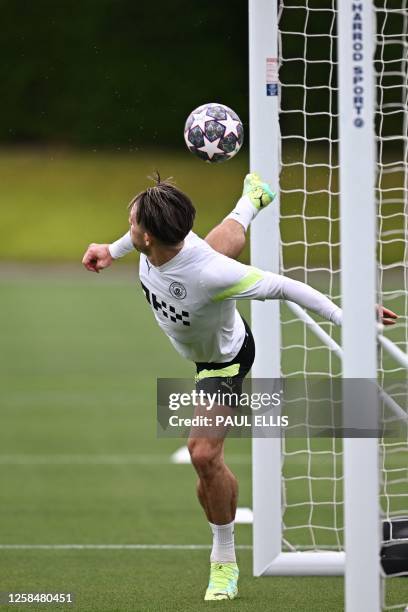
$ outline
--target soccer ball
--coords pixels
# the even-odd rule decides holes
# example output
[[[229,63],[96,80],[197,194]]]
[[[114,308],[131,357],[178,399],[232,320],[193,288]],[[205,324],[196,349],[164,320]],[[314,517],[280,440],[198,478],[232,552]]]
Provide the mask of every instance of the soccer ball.
[[[201,159],[207,162],[213,163],[226,161],[236,155],[243,143],[243,125],[237,114],[231,109],[223,104],[213,103],[208,103],[197,108],[191,113],[187,119],[184,130],[184,136],[186,144],[189,150]]]

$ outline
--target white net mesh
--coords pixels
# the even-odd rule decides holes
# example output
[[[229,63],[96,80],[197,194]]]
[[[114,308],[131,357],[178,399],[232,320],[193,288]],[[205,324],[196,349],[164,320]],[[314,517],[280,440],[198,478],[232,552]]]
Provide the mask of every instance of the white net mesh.
[[[334,2],[294,2],[289,0],[281,3],[279,25],[280,80],[281,84],[280,117],[282,141],[282,164],[280,180],[281,214],[282,273],[294,277],[315,287],[339,303],[340,297],[339,274],[339,228],[337,138],[336,12]],[[284,543],[290,549],[342,549],[342,487],[341,442],[335,439],[299,439],[287,437],[283,444],[283,457]],[[287,308],[282,309],[282,373],[284,377],[315,376],[339,376],[341,372],[339,359]],[[322,327],[338,341],[340,333],[330,324],[323,322]]]
[[[336,0],[281,0],[279,13],[280,99],[280,124],[282,140],[280,185],[281,203],[281,251],[282,273],[306,282],[341,304],[340,272],[338,157],[337,4]],[[376,74],[377,103],[376,118],[378,173],[377,188],[378,210],[378,274],[379,302],[400,314],[399,324],[383,333],[406,353],[408,345],[407,326],[408,302],[407,244],[408,230],[408,147],[407,140],[408,112],[408,17],[407,0],[376,0],[376,50],[374,66]],[[283,548],[287,550],[325,549],[343,550],[343,521],[342,442],[337,439],[299,439],[287,437],[283,442]],[[335,378],[341,375],[341,361],[286,307],[282,308],[282,374],[285,378],[329,376]],[[383,439],[380,443],[382,474],[381,507],[386,519],[408,516],[408,437],[393,440]],[[379,379],[398,403],[406,407],[406,371],[381,349],[379,363]],[[385,581],[383,608],[402,607],[408,592],[403,579]],[[339,343],[340,331],[330,324],[318,321],[327,333]]]

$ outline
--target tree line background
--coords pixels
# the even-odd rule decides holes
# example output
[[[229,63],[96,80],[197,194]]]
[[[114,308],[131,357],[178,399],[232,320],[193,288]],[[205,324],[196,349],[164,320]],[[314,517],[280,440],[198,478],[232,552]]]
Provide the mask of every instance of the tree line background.
[[[189,112],[202,103],[218,101],[231,106],[248,126],[248,0],[219,0],[215,3],[190,0],[157,0],[153,2],[130,0],[0,0],[3,27],[0,45],[0,70],[3,112],[0,116],[0,143],[40,143],[86,147],[136,149],[142,145],[169,147],[183,146],[182,129]],[[314,86],[329,83],[331,88],[337,87],[336,71],[331,70],[331,63],[336,61],[335,26],[332,0],[291,0],[290,7],[283,11],[280,22],[285,59],[293,58],[281,70],[281,82],[301,85],[289,90],[290,100],[282,99],[282,106],[299,109],[298,113],[281,117],[282,134],[302,132],[304,124],[303,110],[316,114],[308,120],[307,137],[329,136],[336,139],[337,129],[336,121],[329,130],[324,112],[337,113],[336,97],[327,89],[309,89]],[[379,13],[379,29],[384,36],[393,31],[397,38],[402,35],[401,14],[389,15],[383,23],[383,13]],[[400,67],[397,61],[386,84],[399,86],[389,90],[395,99],[402,97]],[[400,116],[389,116],[386,131],[398,131]],[[386,59],[398,58],[400,51],[395,45],[386,48]],[[312,60],[307,66],[301,58]]]
[[[0,0],[0,9],[3,24],[0,53],[3,111],[0,115],[0,142],[64,144],[79,146],[124,147],[129,150],[140,145],[174,146],[182,142],[182,127],[188,114],[197,106],[208,101],[220,101],[233,107],[246,122],[248,105],[247,48],[247,0],[203,2],[181,0],[148,2],[133,0],[37,0]]]

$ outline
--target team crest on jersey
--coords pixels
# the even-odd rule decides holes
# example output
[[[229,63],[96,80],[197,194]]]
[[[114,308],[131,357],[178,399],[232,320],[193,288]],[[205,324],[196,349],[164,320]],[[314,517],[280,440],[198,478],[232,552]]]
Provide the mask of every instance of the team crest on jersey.
[[[174,282],[170,284],[169,289],[170,292],[173,297],[180,300],[185,298],[187,294],[187,291],[183,284],[179,282]]]

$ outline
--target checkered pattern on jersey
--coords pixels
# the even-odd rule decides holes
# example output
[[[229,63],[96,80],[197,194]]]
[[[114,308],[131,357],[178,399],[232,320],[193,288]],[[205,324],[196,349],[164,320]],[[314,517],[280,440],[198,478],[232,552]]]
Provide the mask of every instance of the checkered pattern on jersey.
[[[147,300],[154,310],[161,312],[164,317],[170,320],[175,323],[179,322],[186,326],[190,326],[189,317],[189,312],[184,310],[178,311],[174,305],[167,303],[159,298],[152,292],[142,283],[141,283],[145,296]]]

